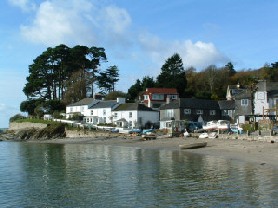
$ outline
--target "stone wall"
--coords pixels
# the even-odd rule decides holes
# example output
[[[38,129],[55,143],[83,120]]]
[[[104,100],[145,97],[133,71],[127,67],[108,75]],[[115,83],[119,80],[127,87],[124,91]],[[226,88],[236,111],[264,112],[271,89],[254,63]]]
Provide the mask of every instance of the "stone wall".
[[[66,130],[66,137],[71,138],[76,138],[80,137],[84,138],[89,137],[117,137],[120,135],[116,133],[107,132],[97,131],[91,131],[82,129],[80,130]]]
[[[30,129],[43,129],[47,127],[47,124],[37,123],[24,122],[22,123],[10,122],[9,126],[9,130],[16,131]]]

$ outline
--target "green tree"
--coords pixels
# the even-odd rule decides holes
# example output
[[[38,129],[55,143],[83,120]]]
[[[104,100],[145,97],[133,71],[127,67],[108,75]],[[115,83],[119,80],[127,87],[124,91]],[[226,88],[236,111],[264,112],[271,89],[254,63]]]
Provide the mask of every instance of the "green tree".
[[[86,97],[87,90],[86,89],[86,83],[85,74],[83,70],[81,68],[80,70],[73,73],[70,77],[65,83],[66,89],[67,89],[64,96],[63,101],[66,105],[72,103],[76,102]]]
[[[126,98],[127,94],[121,91],[113,91],[109,93],[105,96],[105,100],[116,100],[118,98]]]
[[[141,91],[145,91],[147,87],[148,88],[152,88],[155,87],[156,83],[154,79],[152,78],[154,77],[144,76],[141,82]]]
[[[157,86],[159,87],[172,88],[176,88],[181,98],[185,95],[186,82],[185,71],[184,69],[182,60],[179,54],[175,53],[174,55],[167,59],[164,65],[162,66],[161,71],[157,78]]]
[[[100,70],[99,68],[102,62],[106,62],[107,60],[106,56],[105,49],[101,47],[91,47],[90,49],[89,47],[88,54],[85,56],[89,59],[90,63],[89,67],[86,68],[86,81],[87,89],[91,89],[91,97],[93,97],[94,93],[94,84],[97,79],[96,73]]]
[[[97,78],[97,84],[100,89],[102,89],[103,94],[111,92],[115,90],[115,85],[119,80],[119,72],[118,67],[114,65],[115,66],[111,66],[104,71],[105,72],[100,72],[98,77]]]
[[[135,84],[132,85],[128,90],[127,97],[130,102],[137,100],[138,98],[139,93],[142,91],[142,84],[140,80],[138,79],[137,79]]]
[[[232,63],[230,62],[228,62],[224,67],[224,69],[228,71],[229,76],[233,76],[236,72]]]
[[[25,112],[29,114],[27,115],[34,116],[35,114],[35,110],[36,106],[41,105],[39,104],[43,103],[43,100],[39,99],[29,99],[29,100],[21,102],[20,106],[20,110],[21,112]]]

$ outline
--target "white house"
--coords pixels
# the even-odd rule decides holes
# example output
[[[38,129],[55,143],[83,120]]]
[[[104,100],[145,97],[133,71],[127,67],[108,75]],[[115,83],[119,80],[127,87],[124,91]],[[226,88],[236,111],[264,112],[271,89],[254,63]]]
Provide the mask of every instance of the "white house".
[[[67,105],[66,108],[66,117],[67,119],[75,114],[77,114],[84,115],[87,110],[92,106],[100,101],[93,98],[85,98],[75,103]]]
[[[120,105],[112,111],[113,121],[113,123],[117,125],[117,127],[128,128],[150,128],[155,124],[159,123],[159,112],[148,107],[143,104],[137,103],[125,103],[127,104],[122,104]]]
[[[85,123],[95,125],[101,123],[113,123],[112,110],[119,106],[120,104],[124,104],[125,103],[125,99],[123,98],[117,98],[117,100],[102,100],[97,103],[93,105],[84,112],[84,119]]]
[[[269,82],[265,80],[259,80],[257,84],[253,86],[247,86],[243,87],[239,85],[235,87],[229,86],[227,92],[227,98],[231,99],[235,101],[235,115],[237,118],[237,123],[244,123],[247,121],[258,121],[266,117],[273,119],[277,116],[278,104],[278,82]]]

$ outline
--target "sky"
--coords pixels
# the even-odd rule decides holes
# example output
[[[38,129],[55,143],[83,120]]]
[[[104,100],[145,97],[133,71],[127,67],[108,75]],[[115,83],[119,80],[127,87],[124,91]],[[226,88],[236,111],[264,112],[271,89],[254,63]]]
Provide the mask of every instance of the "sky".
[[[63,44],[71,47],[78,45],[105,47],[108,62],[100,68],[104,70],[109,66],[115,65],[119,68],[120,80],[116,86],[116,90],[127,92],[128,88],[138,79],[148,76],[156,78],[166,60],[175,53],[180,53],[185,68],[194,66],[199,72],[210,65],[223,66],[229,62],[232,62],[236,70],[256,69],[268,64],[278,61],[277,53],[278,45],[278,0],[272,0],[144,0],[10,0],[0,0],[0,128],[8,127],[10,117],[20,113],[24,115],[19,109],[21,102],[27,99],[22,90],[25,85],[28,74],[28,66],[32,64],[34,59],[48,48]]]

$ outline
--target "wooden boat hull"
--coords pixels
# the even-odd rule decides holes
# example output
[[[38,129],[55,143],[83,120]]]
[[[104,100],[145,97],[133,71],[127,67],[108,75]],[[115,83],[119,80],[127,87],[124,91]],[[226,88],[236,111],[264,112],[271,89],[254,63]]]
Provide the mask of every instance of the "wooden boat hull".
[[[194,149],[203,148],[207,146],[207,142],[201,142],[199,143],[195,143],[189,144],[179,145],[180,149]]]

